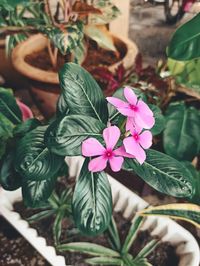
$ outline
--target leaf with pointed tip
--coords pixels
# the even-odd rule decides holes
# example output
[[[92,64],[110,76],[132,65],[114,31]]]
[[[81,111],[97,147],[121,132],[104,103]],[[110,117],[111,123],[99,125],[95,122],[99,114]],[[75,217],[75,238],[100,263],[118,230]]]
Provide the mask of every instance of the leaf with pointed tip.
[[[8,119],[14,124],[16,124],[21,123],[22,119],[22,114],[19,108],[13,95],[11,90],[0,87],[0,112]]]
[[[64,156],[76,156],[82,154],[81,149],[82,142],[89,137],[102,138],[102,133],[105,125],[98,120],[91,117],[80,115],[69,115],[55,121],[49,126],[45,134],[45,142],[47,146],[53,153]]]
[[[24,136],[25,134],[41,125],[41,122],[38,120],[34,118],[31,118],[20,124],[15,127],[13,133],[15,136],[20,137]]]
[[[147,183],[152,187],[162,193],[176,197],[191,199],[195,192],[195,186],[194,188],[195,181],[189,170],[183,165],[179,162],[173,158],[160,152],[153,150],[149,149],[146,153],[147,153],[147,157],[145,162],[141,165],[133,159],[126,159],[123,168],[129,171],[133,171],[143,179]]]
[[[162,114],[161,110],[158,106],[150,104],[149,105],[149,106],[153,113],[155,118],[155,123],[152,129],[150,129],[150,130],[154,136],[160,134],[163,130],[165,127],[165,118]]]
[[[54,154],[48,149],[44,143],[44,134],[47,128],[46,126],[40,126],[35,129],[31,131],[22,138],[18,143],[16,148],[15,169],[27,180],[34,180],[36,181],[48,179],[56,174],[59,170],[63,163],[64,159],[58,155]]]
[[[98,173],[89,172],[88,168],[88,164],[89,160],[86,159],[82,167],[80,175],[76,184],[74,193],[73,198],[73,204],[72,202],[74,220],[79,230],[86,235],[90,235],[94,236],[101,233],[107,229],[109,225],[111,219],[112,211],[112,198],[110,185],[107,178],[106,174],[103,172],[96,172]]]
[[[99,86],[92,76],[84,69],[80,66],[76,64],[72,63],[66,63],[63,67],[59,73],[60,85],[61,85],[62,93],[63,97],[66,102],[66,106],[68,106],[70,114],[79,114],[92,117],[96,119],[105,124],[107,123],[108,117],[108,112],[106,102],[102,92]]]
[[[19,173],[16,172],[14,168],[14,163],[15,153],[14,151],[10,151],[10,152],[4,155],[1,161],[0,170],[0,183],[5,190],[13,191],[14,190],[18,189],[22,184],[22,178]]]
[[[85,260],[86,263],[92,265],[113,265],[111,266],[115,265],[115,266],[119,265],[119,266],[123,265],[123,260],[118,258],[106,257],[100,256],[102,257],[98,257],[90,258]]]

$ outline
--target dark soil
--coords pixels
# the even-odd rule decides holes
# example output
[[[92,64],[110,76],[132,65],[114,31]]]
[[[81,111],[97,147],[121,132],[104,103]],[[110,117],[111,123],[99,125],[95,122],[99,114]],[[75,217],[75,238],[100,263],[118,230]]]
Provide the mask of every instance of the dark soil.
[[[155,266],[178,266],[179,259],[175,252],[175,248],[168,242],[164,242],[159,244],[155,250],[150,254],[148,258],[150,263]],[[70,242],[79,242],[81,241],[86,242],[90,242],[98,244],[109,247],[109,244],[107,240],[106,235],[102,235],[94,238],[72,233],[74,230],[74,224],[68,219],[63,220],[63,227],[61,239],[61,243]],[[52,233],[52,229],[53,217],[44,220],[32,223],[31,226],[37,230],[40,235],[46,238],[48,245],[54,245],[53,237]],[[149,241],[153,239],[148,230],[144,231],[140,231],[133,245],[130,250],[131,255],[137,255],[141,248],[145,246]],[[64,256],[66,260],[66,264],[78,266],[84,266],[89,265],[83,262],[87,256],[79,253],[57,252],[59,254]],[[130,222],[123,218],[123,216],[119,213],[114,213],[115,220],[117,224],[120,234],[121,241],[123,242],[125,238],[130,227]],[[14,209],[21,214],[22,217],[26,219],[39,210],[28,209],[24,206],[22,202],[15,203]]]
[[[9,265],[18,266],[50,266],[50,265],[32,246],[13,228],[4,218],[0,217],[0,266],[5,266]]]
[[[91,41],[90,41],[88,45],[88,52],[85,60],[83,63],[83,67],[90,71],[94,68],[101,65],[108,66],[109,66],[117,62],[123,58],[126,53],[126,47],[123,43],[116,44],[116,46],[119,51],[120,52],[115,52],[106,50],[98,47],[95,42]],[[64,56],[60,54],[58,54],[58,58],[57,65],[56,69],[53,68],[50,59],[48,52],[48,51],[47,47],[46,49],[39,52],[36,52],[25,57],[25,61],[31,65],[38,68],[43,69],[41,70],[52,71],[57,72],[64,64],[65,63],[70,61],[70,56]]]

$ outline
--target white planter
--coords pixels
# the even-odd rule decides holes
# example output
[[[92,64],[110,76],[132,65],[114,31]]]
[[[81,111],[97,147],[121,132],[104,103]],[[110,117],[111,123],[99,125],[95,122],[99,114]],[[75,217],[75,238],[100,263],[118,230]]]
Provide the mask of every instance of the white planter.
[[[180,261],[179,266],[199,266],[200,260],[200,251],[197,243],[193,236],[186,230],[175,222],[167,218],[152,217],[148,217],[145,221],[141,229],[146,229],[151,228],[151,235],[158,235],[164,241],[169,241],[175,248],[177,253],[180,257]],[[0,189],[0,213],[17,229],[44,258],[53,266],[66,266],[64,257],[56,255],[55,247],[47,246],[46,241],[43,237],[38,236],[37,231],[31,228],[27,222],[21,218],[19,214],[13,211],[13,203],[21,200],[21,190],[17,190],[13,192],[4,191],[3,189]],[[115,180],[112,177],[108,176],[111,185],[113,197],[114,209],[116,211],[121,211],[125,218],[131,217],[135,211],[140,210],[146,207],[149,204]],[[70,166],[70,176],[77,176],[82,165],[82,159],[78,158],[71,158],[66,160]]]

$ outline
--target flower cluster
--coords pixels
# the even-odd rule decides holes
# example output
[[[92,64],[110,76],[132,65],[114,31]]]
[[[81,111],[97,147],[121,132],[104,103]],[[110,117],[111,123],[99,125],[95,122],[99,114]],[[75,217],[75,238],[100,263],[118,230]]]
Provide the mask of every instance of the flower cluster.
[[[96,158],[92,159],[89,164],[89,171],[96,172],[101,171],[106,168],[108,162],[109,162],[111,169],[116,172],[120,170],[124,161],[124,157],[131,158],[135,158],[141,165],[145,161],[146,157],[145,149],[149,149],[152,144],[152,133],[147,129],[151,129],[154,125],[155,121],[153,114],[151,110],[145,102],[137,98],[137,97],[132,89],[127,86],[124,90],[124,96],[126,101],[121,100],[115,97],[107,97],[107,101],[111,104],[117,109],[119,113],[126,117],[126,126],[125,124],[126,133],[122,134],[120,130],[117,126],[110,126],[103,130],[103,137],[105,144],[105,148],[96,138],[90,138],[84,141],[82,145],[82,154],[87,157],[91,157],[95,156]],[[116,148],[120,138],[122,138],[123,143],[121,147]]]

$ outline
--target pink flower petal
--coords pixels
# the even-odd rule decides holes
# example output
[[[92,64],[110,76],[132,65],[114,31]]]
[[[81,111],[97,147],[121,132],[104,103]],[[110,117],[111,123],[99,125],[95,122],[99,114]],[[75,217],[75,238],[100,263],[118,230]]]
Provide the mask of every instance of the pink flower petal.
[[[133,136],[136,132],[139,134],[141,133],[139,132],[141,132],[143,128],[139,126],[135,123],[135,119],[133,117],[129,117],[127,118],[126,127],[126,131],[130,131]]]
[[[94,172],[99,172],[105,169],[107,164],[107,160],[108,162],[107,158],[106,160],[104,156],[100,156],[96,158],[91,160],[88,165],[88,167],[89,171]]]
[[[140,128],[151,129],[155,123],[155,118],[153,116],[149,116],[144,113],[141,112],[137,112],[135,116],[135,121],[136,125],[140,127]]]
[[[127,153],[134,155],[138,162],[141,164],[145,161],[146,157],[145,151],[142,148],[139,144],[139,143],[136,142],[133,137],[127,137],[129,138],[125,138],[123,142],[124,144],[125,149]]]
[[[135,116],[135,112],[133,110],[132,111],[128,105],[127,107],[123,108],[117,108],[118,111],[125,116],[130,117],[134,117]]]
[[[122,146],[120,147],[115,150],[114,149],[114,154],[118,156],[121,156],[129,158],[136,158],[132,155],[127,153],[125,150],[124,146]]]
[[[82,147],[82,155],[86,156],[87,157],[101,155],[105,152],[105,148],[103,146],[97,139],[93,138],[89,138],[84,141],[83,140]]]
[[[118,172],[121,168],[124,161],[124,158],[122,157],[117,157],[113,156],[113,157],[109,159],[109,161],[111,168],[113,172]]]
[[[131,104],[136,105],[137,101],[137,97],[131,88],[127,87],[125,87],[124,91],[124,95],[127,101]]]
[[[105,141],[106,145],[107,150],[108,149],[112,149],[112,151],[114,147],[119,139],[120,135],[120,131],[118,127],[116,126],[111,126],[109,127],[105,129],[104,129],[103,133],[103,137]]]
[[[144,131],[144,132],[140,134],[139,138],[139,142],[141,146],[145,149],[147,149],[151,147],[152,143],[152,133],[149,131]]]
[[[153,112],[152,111],[149,107],[144,101],[140,100],[139,100],[137,104],[137,106],[139,110],[139,112],[144,113],[144,114],[149,116],[153,116]]]
[[[128,103],[125,102],[115,97],[108,97],[106,98],[108,102],[117,108],[124,108],[128,106]]]
[[[26,120],[33,117],[33,114],[30,108],[26,105],[20,101],[18,100],[16,100],[17,104],[19,107],[21,111],[22,115],[22,116],[23,121],[27,121]]]

